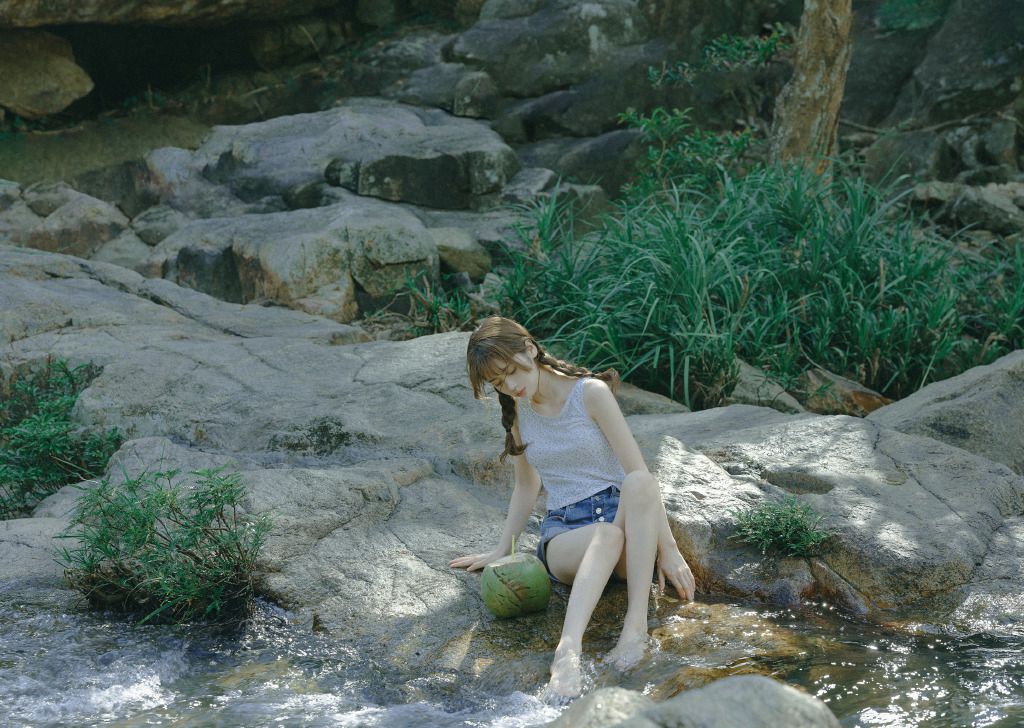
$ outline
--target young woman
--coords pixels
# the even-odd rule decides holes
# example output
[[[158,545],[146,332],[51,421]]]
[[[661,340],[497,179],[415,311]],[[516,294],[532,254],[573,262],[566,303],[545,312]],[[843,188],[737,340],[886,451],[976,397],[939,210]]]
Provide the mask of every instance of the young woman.
[[[467,353],[468,371],[475,397],[482,398],[488,383],[498,394],[507,441],[501,459],[513,456],[515,484],[501,538],[492,552],[454,558],[449,566],[477,570],[509,553],[513,538],[524,529],[542,485],[547,492],[547,515],[542,524],[538,554],[553,578],[571,586],[560,642],[555,651],[548,690],[555,699],[575,698],[582,690],[580,656],[583,633],[612,572],[626,580],[628,604],[620,639],[605,660],[622,670],[634,665],[644,654],[647,644],[647,617],[652,573],[657,563],[660,590],[668,579],[683,599],[693,600],[695,582],[670,530],[657,481],[648,470],[614,396],[618,378],[613,370],[596,374],[551,357],[522,325],[498,316],[487,318],[470,337]]]

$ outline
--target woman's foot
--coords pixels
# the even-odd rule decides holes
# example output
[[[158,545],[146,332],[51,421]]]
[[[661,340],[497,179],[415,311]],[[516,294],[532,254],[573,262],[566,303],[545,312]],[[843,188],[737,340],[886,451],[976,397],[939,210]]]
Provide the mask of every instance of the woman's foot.
[[[578,648],[574,646],[564,646],[560,644],[556,651],[550,670],[551,677],[544,692],[546,701],[553,704],[564,705],[581,694],[583,686],[580,653]]]
[[[623,671],[633,667],[645,656],[648,645],[648,635],[645,624],[643,629],[629,628],[624,627],[617,644],[607,655],[604,660],[605,664],[610,664],[618,670]]]

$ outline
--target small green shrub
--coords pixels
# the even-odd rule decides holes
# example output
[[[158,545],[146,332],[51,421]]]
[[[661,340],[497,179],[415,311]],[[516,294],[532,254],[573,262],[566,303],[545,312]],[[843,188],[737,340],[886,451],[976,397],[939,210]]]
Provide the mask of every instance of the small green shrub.
[[[736,132],[719,132],[703,130],[693,125],[690,120],[690,110],[656,108],[646,115],[631,110],[620,116],[621,121],[642,132],[647,154],[642,162],[640,174],[626,188],[627,195],[636,198],[656,191],[679,187],[705,191],[712,190],[719,186],[724,178],[738,169],[740,161],[751,145],[753,138],[751,130]]]
[[[406,283],[406,292],[409,298],[410,307],[409,314],[410,323],[417,335],[422,335],[470,329],[476,317],[475,305],[462,289],[447,289],[440,284],[421,277],[408,279]]]
[[[531,239],[508,249],[509,268],[504,271],[503,310],[589,368],[615,367],[634,384],[668,395],[695,409],[719,405],[735,385],[738,355],[788,385],[808,366],[821,366],[897,399],[932,381],[958,372],[965,357],[965,324],[951,248],[934,239],[920,239],[898,199],[852,175],[823,178],[803,169],[759,166],[740,178],[724,175],[717,191],[677,187],[621,201],[618,210],[593,231],[578,235],[571,220],[571,210],[551,202],[534,214],[537,225]],[[1013,332],[1016,319],[979,307],[978,324]],[[1004,291],[1008,301],[1018,295],[1013,287]]]
[[[780,49],[792,44],[792,34],[787,27],[776,22],[764,35],[742,36],[725,34],[713,40],[702,48],[700,60],[696,63],[680,62],[660,69],[650,68],[647,75],[653,85],[658,86],[668,83],[677,84],[692,84],[700,73],[735,69],[740,67],[749,68],[763,65],[769,62]]]
[[[829,532],[818,528],[823,517],[814,512],[809,504],[800,502],[795,496],[785,496],[781,502],[765,502],[752,509],[732,512],[738,521],[735,530],[730,538],[754,545],[763,555],[770,552],[783,556],[807,557],[815,555],[831,536]]]
[[[143,614],[141,624],[150,620],[183,621],[202,619],[220,622],[238,621],[248,615],[253,602],[253,576],[256,558],[270,523],[265,517],[246,519],[237,510],[244,492],[238,473],[224,473],[223,468],[194,471],[195,483],[189,484],[175,471],[147,472],[119,483],[106,479],[83,492],[71,524],[63,537],[79,539],[77,547],[62,549],[58,558],[65,569],[65,580],[97,606]]]
[[[0,403],[0,518],[11,518],[28,512],[38,501],[67,484],[98,476],[104,471],[111,456],[120,445],[122,437],[116,429],[103,432],[87,432],[71,422],[70,414],[79,394],[100,371],[94,365],[82,365],[71,368],[62,360],[48,359],[43,367],[30,374],[14,378],[10,385],[10,395]]]

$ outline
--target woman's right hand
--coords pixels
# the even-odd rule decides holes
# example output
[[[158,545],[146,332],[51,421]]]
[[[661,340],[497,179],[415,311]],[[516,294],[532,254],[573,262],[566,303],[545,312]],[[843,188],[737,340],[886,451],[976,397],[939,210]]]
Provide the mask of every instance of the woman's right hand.
[[[470,571],[481,569],[487,565],[499,559],[503,554],[497,551],[483,554],[476,554],[459,557],[452,560],[448,565],[453,568],[464,568]]]

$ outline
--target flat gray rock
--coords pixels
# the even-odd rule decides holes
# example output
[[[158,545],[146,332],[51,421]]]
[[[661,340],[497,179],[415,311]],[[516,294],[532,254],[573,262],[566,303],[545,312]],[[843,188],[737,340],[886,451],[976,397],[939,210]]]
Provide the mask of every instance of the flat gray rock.
[[[903,399],[873,412],[868,418],[881,426],[942,441],[1008,466],[1018,473],[1024,473],[1024,351],[1017,351],[1003,357],[990,365],[975,367],[957,376],[931,384]]]

